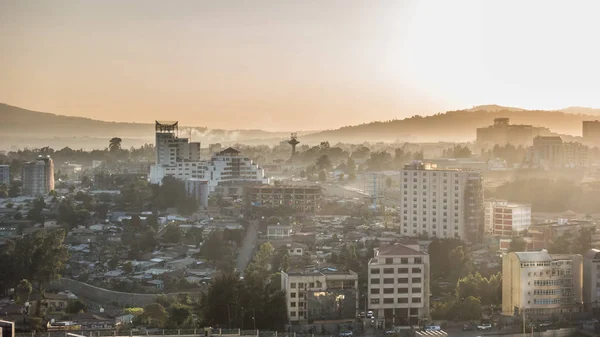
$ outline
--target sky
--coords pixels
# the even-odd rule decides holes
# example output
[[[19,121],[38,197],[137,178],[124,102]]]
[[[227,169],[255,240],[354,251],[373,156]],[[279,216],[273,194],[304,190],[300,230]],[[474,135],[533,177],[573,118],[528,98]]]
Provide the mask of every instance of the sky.
[[[257,129],[291,131],[327,129],[373,121],[431,114],[485,104],[496,104],[532,109],[558,109],[570,106],[600,107],[600,48],[598,42],[600,1],[429,0],[418,1],[388,0],[236,0],[0,0],[0,102],[33,110],[105,120],[147,123],[156,119],[179,120],[180,124],[232,129]]]

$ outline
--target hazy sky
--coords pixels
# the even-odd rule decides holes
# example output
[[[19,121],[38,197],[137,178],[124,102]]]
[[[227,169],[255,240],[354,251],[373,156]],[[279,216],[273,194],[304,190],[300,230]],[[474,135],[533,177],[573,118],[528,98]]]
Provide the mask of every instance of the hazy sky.
[[[150,122],[156,119],[178,119],[183,124],[227,128],[260,128],[272,130],[310,130],[431,113],[493,103],[527,108],[556,109],[574,105],[600,107],[600,48],[598,44],[600,1],[490,1],[462,1],[342,0],[336,1],[232,0],[0,0],[0,102],[36,110],[108,120]]]

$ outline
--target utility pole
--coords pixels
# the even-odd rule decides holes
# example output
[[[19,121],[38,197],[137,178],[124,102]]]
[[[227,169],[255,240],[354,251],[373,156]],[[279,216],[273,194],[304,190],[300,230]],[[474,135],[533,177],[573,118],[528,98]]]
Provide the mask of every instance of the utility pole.
[[[526,337],[526,333],[525,318],[525,311],[523,306],[522,311],[522,318],[523,322],[522,320],[523,330],[523,337]]]

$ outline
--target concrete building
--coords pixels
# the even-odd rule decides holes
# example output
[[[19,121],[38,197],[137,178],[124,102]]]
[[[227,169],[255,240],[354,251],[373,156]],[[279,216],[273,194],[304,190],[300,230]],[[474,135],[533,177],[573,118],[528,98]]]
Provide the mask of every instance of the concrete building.
[[[275,207],[284,206],[291,207],[302,213],[315,213],[318,209],[321,198],[321,186],[276,186],[264,185],[262,186],[244,186],[244,201],[249,210],[252,206],[269,207]]]
[[[0,185],[3,184],[9,187],[11,179],[10,178],[10,165],[0,165]]]
[[[267,236],[268,240],[288,240],[291,238],[292,234],[292,226],[280,225],[270,225],[268,226],[267,227]]]
[[[595,120],[593,121],[582,121],[582,135],[585,142],[591,144],[600,144],[600,121]]]
[[[52,159],[48,156],[44,157],[40,155],[35,161],[24,163],[22,169],[22,194],[28,196],[46,196],[50,191],[54,190],[54,165]]]
[[[404,244],[396,244],[375,249],[374,257],[368,262],[368,297],[369,309],[373,311],[378,323],[383,322],[387,326],[404,326],[409,325],[416,326],[429,319],[430,273],[429,255],[420,251],[418,241]]]
[[[155,123],[156,141],[156,161],[150,170],[150,183],[160,184],[165,176],[172,176],[180,180],[194,179],[207,180],[209,188],[209,192],[213,192],[220,186],[235,184],[268,184],[268,178],[265,177],[263,169],[246,157],[241,156],[239,151],[229,148],[214,154],[209,160],[200,160],[200,143],[190,142],[188,138],[178,138],[178,122],[160,122]]]
[[[585,311],[590,311],[596,314],[600,313],[600,250],[596,249],[590,249],[585,255],[583,259],[583,301]]]
[[[342,272],[330,268],[326,268],[319,271],[281,272],[281,287],[285,294],[289,320],[291,324],[307,323],[313,320],[324,320],[355,319],[357,315],[358,299],[358,276],[354,271]]]
[[[534,135],[534,129],[532,125],[511,125],[509,122],[509,118],[496,118],[493,125],[482,128],[477,128],[477,145],[480,147],[492,147],[497,144],[502,145],[508,144],[528,146],[531,145]]]
[[[200,207],[204,208],[208,208],[208,202],[209,190],[208,181],[195,178],[185,179],[185,187],[187,195],[196,199]]]
[[[493,231],[492,235],[506,238],[512,236],[513,232],[521,232],[527,229],[531,226],[531,205],[511,203],[505,202],[507,203],[495,205],[493,213]]]
[[[485,235],[489,236],[493,235],[494,221],[494,210],[496,206],[501,205],[505,205],[508,203],[506,200],[494,199],[484,199],[484,229]]]
[[[586,167],[588,163],[588,157],[589,147],[581,143],[575,142],[563,142],[563,150],[564,166],[568,168]]]
[[[563,168],[565,163],[564,159],[563,142],[561,137],[557,136],[539,136],[534,138],[533,143],[534,157],[533,155],[534,161],[537,165],[548,169],[557,168]]]
[[[526,317],[543,319],[547,319],[550,315],[581,311],[582,302],[583,270],[583,257],[578,254],[550,254],[545,250],[540,251],[522,252],[511,252],[503,257],[502,274],[502,314],[508,316],[519,315],[525,310]]]
[[[439,169],[433,164],[416,161],[404,167],[400,172],[402,179],[399,206],[400,228],[403,235],[414,237],[421,235],[442,238],[460,238],[472,242],[478,242],[482,239],[484,231],[484,213],[482,179],[481,172],[473,170],[461,170]]]

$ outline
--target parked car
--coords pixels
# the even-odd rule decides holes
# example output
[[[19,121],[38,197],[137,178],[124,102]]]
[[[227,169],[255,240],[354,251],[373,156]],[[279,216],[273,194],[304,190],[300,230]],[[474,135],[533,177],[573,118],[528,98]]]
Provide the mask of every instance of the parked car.
[[[428,332],[431,331],[440,331],[441,329],[441,327],[439,326],[428,326],[423,330]]]
[[[367,318],[373,318],[373,311],[367,311]]]
[[[352,331],[346,331],[344,332],[340,332],[339,336],[342,337],[352,337],[353,335]]]
[[[483,323],[485,324],[481,324],[477,326],[477,329],[481,331],[490,330],[492,329],[492,325],[489,323]]]
[[[470,324],[464,324],[462,330],[465,331],[472,331],[474,330],[474,326]]]

